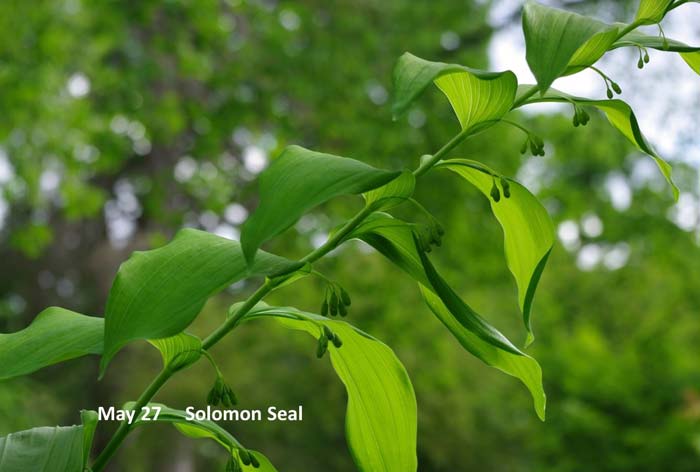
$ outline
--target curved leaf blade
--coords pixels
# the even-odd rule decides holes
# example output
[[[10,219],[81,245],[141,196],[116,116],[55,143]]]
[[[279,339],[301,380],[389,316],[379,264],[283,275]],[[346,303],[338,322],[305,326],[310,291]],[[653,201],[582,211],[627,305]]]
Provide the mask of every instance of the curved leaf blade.
[[[459,65],[428,61],[405,52],[400,58],[394,70],[394,82],[395,96],[392,110],[395,118],[403,114],[425,89],[433,82],[439,87],[448,98],[463,129],[471,129],[496,121],[511,109],[517,88],[517,80],[515,75],[509,71],[495,73],[473,69]]]
[[[402,203],[411,197],[414,192],[416,179],[413,173],[409,170],[404,170],[398,177],[383,186],[364,194],[366,205],[374,211],[383,211],[394,207]]]
[[[260,201],[258,207],[242,227],[241,242],[246,260],[251,264],[259,247],[266,241],[287,229],[309,210],[337,196],[363,193],[382,186],[397,177],[401,172],[381,170],[356,160],[312,151],[298,146],[289,146],[282,153],[260,176]]]
[[[615,40],[618,33],[618,26],[604,23],[597,20],[570,12],[545,6],[529,0],[525,5],[522,18],[526,45],[526,58],[529,66],[537,81],[540,93],[545,93],[557,78],[578,71],[595,63]]]
[[[528,334],[526,345],[534,340],[531,324],[531,309],[536,288],[554,242],[554,226],[548,213],[536,197],[516,181],[509,179],[510,198],[502,197],[498,203],[489,197],[493,182],[492,171],[477,169],[471,161],[455,159],[441,162],[436,166],[448,169],[458,174],[476,187],[489,200],[492,211],[502,228],[504,235],[504,245],[507,264],[516,281],[520,308]]]
[[[427,305],[436,316],[455,337],[466,350],[485,363],[521,380],[528,389],[533,399],[535,410],[540,419],[544,420],[546,400],[542,384],[541,368],[536,361],[519,350],[504,336],[484,320],[462,300],[455,293],[440,277],[416,244],[411,226],[386,214],[375,214],[348,237],[361,239],[369,244],[417,281]]]
[[[553,89],[541,97],[534,97],[528,102],[555,102],[576,103],[596,107],[604,113],[612,125],[616,128],[639,150],[653,158],[660,170],[671,187],[676,201],[679,196],[679,191],[672,178],[672,168],[654,149],[642,133],[635,115],[630,106],[620,99],[608,100],[595,100],[572,96]],[[519,96],[533,86],[528,85],[519,87]]]
[[[659,23],[664,17],[669,7],[673,2],[673,0],[641,0],[635,19],[635,24],[648,25]]]
[[[58,307],[49,307],[41,312],[27,328],[14,333],[0,333],[0,380],[28,374],[50,365],[89,354],[101,354],[103,349],[104,319],[85,315]]]
[[[104,375],[104,371],[115,354],[128,342],[139,339],[155,339],[173,336],[181,332],[194,320],[208,298],[233,283],[252,275],[269,275],[290,272],[302,265],[262,251],[251,268],[247,265],[239,243],[207,232],[191,229],[185,229],[178,232],[171,242],[160,248],[143,252],[135,252],[120,268],[111,288],[106,307],[105,323],[104,353],[100,366],[100,376]]]
[[[415,471],[417,467],[416,447],[417,425],[417,409],[415,395],[409,377],[400,361],[388,346],[347,323],[304,312],[292,307],[275,307],[259,304],[243,318],[248,319],[263,317],[272,317],[288,328],[307,332],[315,338],[319,338],[325,325],[342,338],[343,345],[337,349],[330,342],[328,349],[333,367],[346,388],[348,396],[346,419],[346,435],[350,451],[359,470],[363,472],[378,472]]]
[[[162,356],[164,367],[174,371],[179,370],[188,366],[199,360],[202,354],[202,342],[200,338],[191,334],[183,332],[171,337],[149,340],[150,343],[158,349]]]
[[[82,472],[86,465],[97,420],[97,416],[95,412],[82,411],[81,414],[84,424],[64,427],[40,427],[10,434],[0,439],[0,469],[4,472],[24,472],[38,470],[44,472]]]
[[[137,426],[142,426],[158,422],[171,423],[180,432],[184,435],[194,439],[212,439],[225,448],[234,458],[238,457],[237,448],[244,448],[239,441],[225,429],[213,421],[205,420],[189,419],[185,411],[174,409],[160,403],[148,403],[149,408],[157,407],[161,409],[156,420],[152,411],[149,415],[150,420],[144,420],[140,414],[132,425]],[[259,469],[241,464],[243,472],[277,472],[277,470],[264,455],[256,451],[245,449],[256,456],[260,464]],[[124,405],[124,409],[132,410],[136,402],[130,402]]]

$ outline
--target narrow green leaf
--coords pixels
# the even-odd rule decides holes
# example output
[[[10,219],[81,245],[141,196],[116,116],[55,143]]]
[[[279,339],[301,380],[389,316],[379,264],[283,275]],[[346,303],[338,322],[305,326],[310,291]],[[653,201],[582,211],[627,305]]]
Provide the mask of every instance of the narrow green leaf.
[[[196,439],[212,439],[225,448],[233,457],[237,457],[236,449],[245,447],[225,429],[213,421],[205,420],[189,419],[186,411],[173,409],[165,405],[157,403],[149,403],[148,420],[143,420],[143,414],[140,414],[133,424],[138,427],[159,422],[171,423],[184,435]],[[243,471],[248,472],[254,471],[261,472],[278,472],[265,456],[258,452],[247,449],[253,453],[260,463],[260,468],[242,465]],[[129,410],[133,409],[135,402],[129,402],[122,407]],[[157,419],[154,419],[156,411],[154,407],[160,408]]]
[[[627,34],[614,43],[612,49],[616,49],[622,47],[636,47],[640,46],[655,49],[660,51],[681,52],[693,52],[700,51],[700,46],[690,46],[680,41],[669,38],[664,42],[663,38],[657,35],[655,36],[645,34],[637,31],[634,31]]]
[[[366,205],[374,211],[381,211],[389,209],[402,203],[413,195],[415,184],[415,175],[409,170],[404,170],[400,176],[381,187],[364,194]]]
[[[682,42],[673,39],[667,38],[665,42],[661,36],[653,36],[633,31],[620,39],[619,41],[615,42],[612,48],[629,47],[638,47],[640,46],[666,52],[677,52],[686,61],[693,71],[700,75],[700,46],[690,46]]]
[[[174,371],[184,368],[194,363],[201,357],[202,345],[201,339],[189,333],[183,332],[171,337],[149,340],[149,342],[159,350],[163,359],[164,367],[168,368]]]
[[[330,342],[328,348],[333,366],[347,390],[348,400],[346,419],[346,435],[350,451],[360,472],[411,472],[417,469],[416,445],[417,427],[417,409],[415,395],[409,377],[400,361],[389,347],[367,334],[345,322],[330,319],[290,307],[273,307],[260,303],[243,318],[247,320],[263,317],[273,317],[286,327],[306,332],[319,339],[325,326],[342,339],[342,347],[336,348]]]
[[[525,36],[527,62],[537,81],[540,93],[546,92],[555,80],[562,76],[577,72],[593,64],[604,54],[617,38],[619,26],[606,24],[595,19],[566,11],[544,6],[529,0],[525,5],[523,13],[523,28]]]
[[[669,184],[671,185],[675,200],[679,198],[679,191],[672,178],[672,168],[653,148],[641,132],[636,117],[628,104],[621,100],[595,100],[572,96],[553,89],[543,96],[531,98],[528,103],[543,102],[564,102],[569,103],[573,102],[583,105],[593,106],[604,112],[611,124],[616,128],[633,144],[641,151],[653,158],[659,168]],[[535,86],[529,85],[524,85],[519,88],[518,94],[522,95]]]
[[[641,0],[635,19],[635,24],[646,25],[659,23],[664,17],[668,8],[673,2],[673,0]]]
[[[261,176],[259,189],[260,199],[258,207],[242,228],[241,242],[246,259],[250,264],[257,250],[264,242],[285,230],[296,222],[304,213],[318,205],[340,195],[360,194],[382,186],[397,177],[400,173],[378,169],[356,160],[311,151],[298,146],[288,146]]]
[[[41,427],[10,434],[0,439],[0,472],[27,472],[31,471],[54,472],[82,472],[86,465],[97,421],[97,413],[84,410],[81,414],[84,424],[65,427]]]
[[[451,103],[462,128],[476,130],[493,123],[510,110],[517,90],[517,77],[509,71],[495,73],[473,69],[459,65],[428,61],[405,52],[400,58],[394,70],[394,84],[395,92],[393,110],[395,118],[403,114],[424,90],[433,82],[441,89]]]
[[[41,312],[28,327],[18,332],[0,335],[0,380],[28,374],[50,365],[89,354],[101,354],[103,349],[104,319],[83,315],[58,307],[49,307]]]
[[[516,181],[509,179],[510,198],[502,198],[498,203],[488,197],[493,183],[493,171],[474,165],[472,161],[455,159],[441,162],[438,166],[454,171],[478,188],[489,201],[492,209],[504,232],[504,247],[508,266],[516,281],[518,289],[520,306],[528,333],[526,344],[532,343],[531,313],[532,303],[538,282],[554,242],[554,226],[547,212],[536,197]]]
[[[521,380],[529,390],[532,396],[536,412],[540,418],[544,419],[546,399],[542,386],[541,369],[535,360],[520,351],[504,336],[484,320],[465,303],[456,294],[439,276],[428,260],[415,243],[412,227],[408,224],[385,214],[375,214],[355,230],[349,237],[361,239],[372,246],[417,281],[426,302],[435,315],[469,352],[487,364]]]
[[[270,275],[290,272],[302,265],[265,252],[259,254],[252,268],[247,267],[239,242],[194,229],[180,230],[171,242],[160,248],[144,252],[135,252],[120,268],[110,291],[105,313],[105,348],[100,367],[101,377],[114,355],[128,342],[139,339],[155,339],[173,336],[181,332],[194,320],[208,298],[233,283],[253,275]]]

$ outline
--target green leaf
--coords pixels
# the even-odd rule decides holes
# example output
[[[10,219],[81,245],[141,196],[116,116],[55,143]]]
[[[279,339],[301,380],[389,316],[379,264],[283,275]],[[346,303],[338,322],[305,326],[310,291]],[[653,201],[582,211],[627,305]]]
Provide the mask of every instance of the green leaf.
[[[101,354],[103,349],[104,319],[83,315],[58,307],[49,307],[41,312],[28,327],[18,332],[0,335],[0,380],[28,374],[50,365],[89,354]]]
[[[681,56],[688,65],[700,76],[700,52],[693,52],[691,53],[680,53]]]
[[[516,281],[519,295],[519,303],[528,333],[526,344],[532,343],[531,313],[532,303],[536,288],[554,242],[554,226],[547,212],[536,197],[520,184],[508,178],[510,198],[501,198],[498,203],[489,197],[494,180],[494,172],[481,164],[472,161],[455,159],[441,162],[435,167],[442,167],[456,172],[479,189],[489,200],[492,210],[504,232],[504,244],[507,264]]]
[[[661,36],[652,36],[634,31],[622,37],[619,41],[615,42],[612,48],[629,47],[642,47],[655,49],[660,51],[677,52],[688,64],[696,73],[700,75],[700,46],[690,46],[682,42],[673,39],[667,38],[665,42]]]
[[[389,347],[367,334],[345,322],[330,319],[290,307],[276,307],[260,304],[244,316],[244,320],[266,317],[273,317],[286,327],[306,332],[319,339],[325,326],[342,339],[342,347],[336,348],[329,342],[330,361],[347,390],[348,400],[346,419],[346,435],[350,451],[359,470],[363,472],[408,472],[417,470],[416,444],[417,428],[417,410],[415,396],[409,377],[400,361]]]
[[[385,214],[376,214],[370,217],[351,234],[348,238],[358,238],[368,243],[416,280],[429,307],[438,318],[457,339],[465,349],[487,364],[521,380],[529,390],[532,396],[536,412],[540,418],[544,419],[546,400],[542,386],[541,369],[536,361],[519,350],[504,336],[484,320],[456,295],[454,291],[441,279],[426,257],[419,250],[415,242],[412,226]]]
[[[307,211],[320,204],[340,195],[359,194],[382,186],[398,176],[399,172],[378,169],[356,160],[311,151],[298,146],[288,146],[260,177],[260,201],[256,210],[243,226],[241,237],[241,242],[246,259],[250,263],[259,247],[266,241],[290,227]]]
[[[381,187],[364,194],[366,205],[374,211],[383,211],[399,205],[412,196],[415,188],[415,175],[409,170],[404,170],[400,176]]]
[[[165,405],[157,403],[148,403],[149,411],[144,413],[148,414],[148,420],[143,420],[143,413],[139,415],[132,425],[137,426],[142,426],[159,422],[172,423],[183,435],[196,439],[212,439],[224,447],[234,458],[238,457],[238,449],[244,447],[233,435],[213,421],[207,420],[188,419],[186,411],[173,409]],[[260,468],[242,465],[243,471],[278,472],[265,456],[258,452],[247,449],[250,453],[254,454],[260,463]],[[124,409],[133,410],[136,402],[130,402],[124,405]],[[154,407],[161,408],[156,420]]]
[[[184,368],[194,363],[201,357],[202,345],[201,339],[196,336],[183,332],[171,337],[149,340],[149,342],[159,350],[162,356],[164,367],[174,371]]]
[[[525,5],[523,13],[523,28],[525,36],[527,62],[536,79],[541,93],[545,93],[557,78],[577,72],[593,64],[604,54],[617,38],[619,31],[619,25],[610,25],[591,18],[562,10],[544,6],[529,0]]]
[[[0,439],[0,472],[26,472],[30,471],[53,472],[82,472],[87,463],[89,453],[97,420],[97,413],[84,411],[80,413],[84,424],[65,427],[41,427],[14,433]]]
[[[544,102],[562,102],[569,103],[573,102],[578,104],[596,107],[604,113],[612,125],[616,128],[633,144],[641,151],[653,158],[659,168],[669,184],[671,185],[675,200],[679,198],[679,191],[672,179],[672,168],[653,148],[641,132],[636,117],[628,104],[621,100],[595,100],[572,96],[556,90],[552,89],[546,95],[531,98],[527,103]],[[529,85],[524,85],[518,88],[520,96],[535,86]]]
[[[471,129],[475,131],[495,122],[511,109],[517,89],[517,77],[509,71],[495,73],[473,69],[459,65],[428,61],[405,52],[400,58],[394,70],[394,83],[395,93],[393,107],[393,113],[395,118],[403,114],[424,90],[433,82],[442,90],[450,102],[463,129]]]
[[[233,283],[253,275],[271,275],[290,272],[303,265],[262,251],[251,269],[247,266],[239,242],[194,229],[180,230],[171,242],[160,248],[144,252],[135,252],[120,268],[110,291],[105,313],[105,348],[100,367],[101,377],[112,358],[126,343],[139,339],[155,339],[173,336],[181,332],[194,320],[208,298]]]
[[[646,25],[659,23],[664,17],[668,8],[673,2],[673,0],[641,0],[635,19],[635,24]]]

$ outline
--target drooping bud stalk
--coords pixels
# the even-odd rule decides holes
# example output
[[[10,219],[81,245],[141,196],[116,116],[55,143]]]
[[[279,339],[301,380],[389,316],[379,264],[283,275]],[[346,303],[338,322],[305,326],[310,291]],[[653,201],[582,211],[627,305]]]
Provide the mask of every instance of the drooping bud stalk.
[[[503,190],[503,194],[505,198],[510,198],[511,194],[510,189],[510,184],[506,178],[502,176],[500,178],[500,183]]]
[[[496,182],[495,178],[493,178],[492,189],[491,187],[490,194],[491,198],[496,202],[499,202],[501,197],[500,192],[496,184]]]

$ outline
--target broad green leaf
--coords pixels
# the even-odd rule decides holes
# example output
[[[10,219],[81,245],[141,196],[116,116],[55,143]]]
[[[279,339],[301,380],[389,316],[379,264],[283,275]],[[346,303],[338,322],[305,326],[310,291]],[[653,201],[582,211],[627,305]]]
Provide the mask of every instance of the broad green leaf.
[[[81,412],[82,419],[85,424],[65,427],[41,427],[10,434],[0,439],[0,472],[82,472],[86,464],[91,446],[97,420],[96,412]]]
[[[393,107],[393,113],[395,118],[404,113],[421,93],[433,82],[442,90],[450,102],[463,129],[471,129],[475,131],[496,121],[511,109],[517,88],[517,77],[509,71],[495,73],[473,69],[459,65],[427,61],[405,52],[400,58],[394,70],[394,83],[395,93]]]
[[[659,23],[664,17],[668,8],[673,2],[673,0],[641,0],[635,19],[635,24],[646,25]]]
[[[541,93],[546,92],[555,80],[562,76],[580,71],[596,62],[607,50],[617,38],[619,29],[618,25],[610,25],[591,18],[562,10],[544,6],[529,0],[525,5],[523,13],[523,28],[525,36],[527,62],[536,79]]]
[[[178,232],[171,242],[160,248],[143,252],[135,252],[120,268],[113,283],[106,306],[105,323],[104,354],[101,361],[100,372],[101,377],[112,358],[127,342],[139,339],[155,339],[173,336],[181,332],[194,320],[208,298],[233,283],[253,275],[269,275],[290,272],[302,265],[261,251],[252,268],[248,267],[238,242],[195,229],[185,229]]]
[[[417,428],[417,411],[415,395],[409,378],[403,366],[392,350],[383,343],[343,321],[334,320],[288,307],[275,307],[259,304],[245,316],[244,320],[272,316],[285,326],[297,330],[304,331],[316,338],[320,337],[325,325],[342,339],[342,346],[336,349],[330,342],[328,349],[333,367],[346,388],[348,396],[346,419],[346,435],[350,451],[360,472],[408,472],[417,470],[416,444]]]
[[[542,386],[541,369],[536,361],[519,350],[504,336],[484,320],[465,303],[456,294],[439,276],[426,257],[419,250],[415,242],[412,226],[385,214],[375,214],[353,232],[349,237],[361,239],[372,246],[417,281],[428,306],[465,349],[487,364],[521,380],[531,393],[536,411],[540,418],[544,419],[546,399]]]
[[[195,362],[201,357],[202,345],[201,339],[196,336],[184,332],[170,337],[150,340],[148,341],[159,350],[163,359],[164,367],[174,371],[179,370],[190,365]]]
[[[540,102],[562,102],[569,103],[574,102],[581,105],[592,106],[599,109],[605,114],[612,125],[616,128],[633,144],[641,151],[653,158],[659,168],[669,184],[671,185],[674,197],[677,201],[680,192],[672,179],[672,168],[653,148],[641,132],[636,117],[628,104],[621,100],[595,100],[572,96],[556,90],[552,89],[546,95],[530,98],[529,103]],[[520,96],[535,86],[529,85],[524,85],[518,88]]]
[[[446,168],[455,172],[477,187],[489,200],[492,210],[504,231],[504,247],[508,266],[516,281],[518,288],[520,306],[528,333],[526,344],[532,343],[531,313],[532,303],[536,288],[554,242],[554,226],[547,212],[538,200],[525,187],[508,178],[510,193],[509,199],[504,196],[497,202],[489,197],[494,180],[492,171],[471,161],[455,159],[441,162],[437,167]]]
[[[224,447],[234,458],[238,457],[238,449],[243,447],[239,441],[225,429],[213,421],[205,420],[189,419],[186,411],[173,409],[165,405],[157,403],[149,403],[148,421],[143,419],[143,414],[139,415],[132,425],[137,426],[143,426],[158,422],[172,423],[183,435],[196,439],[212,439]],[[265,456],[260,453],[246,448],[249,452],[254,454],[260,463],[260,468],[242,465],[243,471],[248,472],[278,472]],[[124,409],[132,410],[136,402],[130,402],[124,405]],[[154,407],[161,408],[156,420]]]
[[[402,203],[413,195],[415,184],[415,176],[410,170],[404,170],[400,176],[381,187],[364,194],[366,205],[374,211],[380,211],[389,209]]]
[[[103,349],[104,319],[83,315],[58,307],[49,307],[41,312],[28,327],[18,332],[0,335],[0,380],[28,374],[50,365],[89,354],[101,354]]]
[[[690,52],[688,53],[680,53],[681,56],[688,65],[700,76],[700,52]]]
[[[400,173],[378,169],[357,160],[311,151],[298,146],[288,146],[260,177],[259,193],[260,199],[258,207],[242,228],[241,242],[246,259],[250,264],[257,250],[264,242],[282,232],[292,225],[307,211],[337,196],[363,193],[382,186],[397,177]]]

